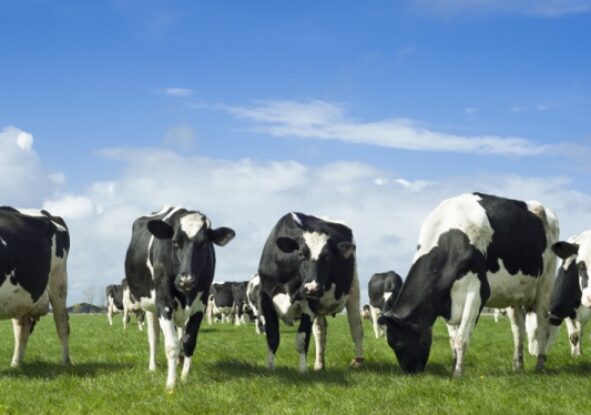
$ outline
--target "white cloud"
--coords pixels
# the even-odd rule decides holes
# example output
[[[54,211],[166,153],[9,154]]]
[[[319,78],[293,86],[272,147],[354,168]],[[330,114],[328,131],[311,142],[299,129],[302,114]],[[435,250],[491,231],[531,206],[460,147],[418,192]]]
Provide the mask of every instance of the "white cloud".
[[[447,17],[465,14],[512,14],[536,16],[540,17],[555,18],[574,14],[587,13],[591,12],[591,1],[587,0],[411,0],[411,4],[421,11],[428,14],[433,15]]]
[[[422,151],[435,151],[522,156],[537,155],[555,150],[555,146],[542,145],[530,140],[519,137],[486,135],[474,136],[466,136],[435,131],[408,119],[395,118],[370,122],[357,120],[347,117],[343,107],[323,101],[314,100],[305,102],[281,101],[259,102],[250,107],[226,106],[217,107],[238,117],[250,120],[255,123],[253,130],[279,137],[288,136],[326,140],[339,140],[348,142],[368,144],[385,147]],[[470,109],[473,114],[475,109]]]
[[[15,127],[4,127],[0,132],[0,193],[2,197],[2,204],[18,207],[39,207],[44,199],[51,196],[58,188],[60,184],[56,179],[60,173],[49,172],[45,169],[33,148],[33,135]]]
[[[183,125],[179,125],[172,128],[167,132],[164,140],[164,144],[169,146],[178,147],[185,150],[190,148],[194,145],[195,141],[195,132],[191,127]]]
[[[479,108],[471,107],[466,107],[468,108],[464,108],[464,113],[467,115],[472,116],[470,115],[475,115],[480,112],[480,110]]]
[[[236,230],[238,236],[227,246],[216,250],[218,258],[216,276],[217,280],[245,280],[256,271],[262,247],[270,231],[280,216],[290,211],[300,211],[324,217],[338,218],[353,228],[358,248],[359,272],[364,298],[368,279],[375,272],[391,269],[405,275],[412,259],[420,225],[428,213],[445,198],[464,192],[479,191],[523,199],[536,199],[556,210],[562,221],[563,234],[569,235],[580,232],[582,224],[591,223],[591,197],[571,189],[569,179],[564,177],[544,178],[509,176],[474,176],[459,178],[438,177],[436,183],[427,179],[410,181],[385,170],[378,169],[364,163],[340,162],[311,167],[295,162],[267,162],[215,160],[203,157],[187,157],[170,150],[154,149],[109,149],[101,154],[125,164],[122,176],[111,182],[96,182],[85,192],[47,200],[45,206],[63,214],[71,230],[72,248],[70,259],[70,302],[83,300],[85,291],[90,287],[99,289],[122,278],[124,258],[131,234],[131,224],[136,217],[158,209],[165,204],[177,204],[200,210],[210,217],[214,226],[230,226]]]
[[[162,90],[163,93],[168,96],[179,97],[188,97],[192,95],[192,90],[187,88],[175,87],[169,87],[171,88],[166,88]]]

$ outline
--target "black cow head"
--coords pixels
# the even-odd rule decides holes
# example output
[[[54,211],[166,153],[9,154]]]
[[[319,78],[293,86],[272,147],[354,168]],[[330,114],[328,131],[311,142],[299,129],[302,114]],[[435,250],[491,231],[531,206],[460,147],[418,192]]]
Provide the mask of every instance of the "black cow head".
[[[276,244],[281,251],[287,254],[297,254],[296,260],[299,275],[302,284],[298,293],[307,298],[319,298],[323,296],[326,284],[332,264],[337,260],[346,259],[350,258],[355,252],[355,245],[347,241],[340,242],[335,244],[327,234],[315,232],[304,232],[302,236],[297,240],[289,237],[277,237]]]
[[[591,232],[585,232],[582,234],[568,241],[570,242],[561,241],[552,245],[553,252],[565,262],[572,258],[577,267],[579,275],[579,281],[582,293],[581,302],[585,307],[591,307],[591,288],[589,285],[589,268],[591,265]]]
[[[432,342],[432,327],[422,327],[417,324],[406,322],[391,313],[384,313],[378,320],[379,325],[386,325],[387,331],[387,339],[388,343],[395,353],[400,366],[404,372],[415,373],[424,371],[430,353],[430,349]]]
[[[222,227],[215,229],[211,229],[209,220],[199,213],[189,212],[174,220],[174,224],[170,225],[162,220],[151,220],[147,226],[149,231],[160,240],[169,241],[172,255],[172,273],[175,277],[174,284],[180,291],[189,292],[197,285],[197,281],[202,272],[209,266],[213,272],[213,244],[224,246],[235,237],[235,233],[231,228]]]

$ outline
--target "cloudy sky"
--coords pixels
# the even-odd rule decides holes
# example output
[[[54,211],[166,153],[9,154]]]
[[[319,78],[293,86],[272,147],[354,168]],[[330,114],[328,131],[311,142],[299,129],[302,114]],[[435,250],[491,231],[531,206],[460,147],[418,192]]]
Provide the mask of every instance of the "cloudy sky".
[[[298,211],[346,221],[353,228],[358,247],[359,273],[364,288],[371,273],[393,269],[404,275],[409,267],[422,220],[441,200],[459,193],[477,191],[541,202],[558,213],[564,238],[591,227],[591,55],[591,0],[422,0],[351,2],[184,1],[130,0],[79,1],[7,0],[0,2],[0,204],[22,207],[43,207],[66,218],[72,237],[69,303],[87,300],[88,294],[123,278],[123,262],[133,219],[167,204],[179,204],[204,211],[216,226],[232,226],[238,233],[234,241],[218,251],[217,280],[245,280],[256,270],[262,245],[274,223],[285,212]]]

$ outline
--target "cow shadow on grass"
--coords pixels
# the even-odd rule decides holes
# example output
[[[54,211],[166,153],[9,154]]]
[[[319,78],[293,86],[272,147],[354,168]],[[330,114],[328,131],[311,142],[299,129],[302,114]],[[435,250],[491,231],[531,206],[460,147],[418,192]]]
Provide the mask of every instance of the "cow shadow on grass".
[[[115,362],[88,362],[76,363],[70,366],[65,366],[59,363],[46,362],[42,361],[32,361],[23,364],[17,368],[4,368],[0,370],[0,378],[25,378],[52,379],[63,376],[67,376],[83,378],[90,378],[95,377],[100,374],[130,370],[135,366],[130,364]]]
[[[276,367],[273,371],[269,371],[266,366],[236,359],[229,359],[208,363],[206,367],[209,373],[208,378],[218,381],[223,381],[229,378],[245,378],[268,377],[276,380],[281,383],[295,385],[314,383],[332,384],[346,387],[349,383],[347,377],[353,369],[343,368],[332,368],[319,371],[314,371],[311,367],[306,374],[299,373],[296,367],[282,366]]]

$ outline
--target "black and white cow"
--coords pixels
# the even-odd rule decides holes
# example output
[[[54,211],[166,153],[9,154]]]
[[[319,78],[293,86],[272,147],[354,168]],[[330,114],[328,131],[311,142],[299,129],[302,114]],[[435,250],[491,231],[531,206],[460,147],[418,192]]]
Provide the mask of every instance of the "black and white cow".
[[[299,316],[300,322],[296,339],[296,349],[300,355],[299,372],[306,372],[306,358],[313,324],[316,343],[316,358],[314,368],[318,370],[324,368],[324,352],[326,341],[326,315],[333,315],[342,311],[346,306],[350,330],[355,344],[355,358],[351,365],[357,366],[363,363],[362,339],[363,335],[359,309],[359,284],[356,269],[355,247],[351,229],[342,224],[327,221],[300,213],[289,213],[281,218],[271,232],[264,246],[258,270],[262,288],[261,299],[261,306],[265,321],[266,338],[268,347],[268,368],[273,369],[275,365],[275,355],[280,342],[278,318],[291,325]]]
[[[247,320],[252,312],[249,305],[247,298],[247,287],[248,281],[241,281],[239,282],[234,282],[232,285],[232,294],[234,302],[234,321],[236,325],[241,325],[246,324]]]
[[[130,314],[135,314],[138,324],[138,329],[142,332],[145,314],[140,305],[131,294],[126,279],[123,279],[121,284],[112,284],[107,286],[105,290],[107,299],[107,315],[108,321],[111,326],[113,325],[112,316],[117,313],[123,313],[123,326],[125,330],[130,320]]]
[[[255,332],[259,334],[263,333],[265,329],[264,317],[262,313],[261,306],[261,289],[260,278],[258,274],[254,274],[247,284],[247,300],[252,311],[254,317],[255,325]]]
[[[208,319],[208,323],[212,324],[213,320],[219,318],[222,323],[227,322],[233,322],[235,316],[234,311],[233,282],[213,282],[211,289],[211,293],[209,297],[209,303],[207,312]]]
[[[509,312],[515,344],[514,364],[517,369],[523,367],[524,313],[531,310],[537,314],[536,338],[529,347],[538,357],[537,368],[543,368],[546,357],[548,334],[548,316],[557,258],[552,254],[551,246],[558,240],[559,226],[555,214],[537,202],[524,202],[476,193],[463,195],[445,200],[428,216],[421,228],[417,251],[412,265],[394,307],[383,315],[379,322],[387,324],[388,343],[394,350],[401,368],[408,372],[424,371],[432,343],[432,326],[439,315],[447,321],[454,361],[453,375],[461,374],[470,336],[483,307],[512,307]]]
[[[68,229],[62,218],[54,216],[43,210],[19,210],[9,207],[0,207],[0,319],[12,319],[15,342],[14,353],[11,365],[16,368],[22,361],[29,336],[40,317],[48,313],[50,303],[57,331],[62,347],[62,362],[66,365],[70,364],[68,340],[70,331],[66,306],[67,288],[67,259],[70,248],[70,239]]]
[[[132,236],[125,260],[126,276],[132,295],[139,300],[142,307],[146,312],[150,350],[149,369],[153,372],[156,368],[156,348],[158,340],[158,322],[163,333],[168,369],[166,384],[167,389],[174,388],[176,380],[176,366],[179,355],[179,340],[182,339],[182,349],[184,358],[181,379],[185,380],[188,376],[200,326],[205,310],[210,287],[214,276],[215,264],[214,244],[224,246],[235,237],[234,231],[224,227],[212,229],[210,220],[200,212],[192,211],[179,207],[165,207],[160,212],[138,218],[133,225]]]
[[[370,301],[370,313],[373,325],[374,334],[377,339],[384,334],[384,326],[378,325],[378,318],[382,315],[383,311],[391,309],[399,293],[403,283],[402,277],[392,270],[384,273],[376,273],[369,279],[368,286],[368,294]]]
[[[553,245],[553,251],[563,260],[558,270],[551,302],[550,317],[550,323],[553,336],[564,319],[566,324],[572,356],[576,357],[581,355],[581,345],[584,327],[591,317],[591,288],[589,284],[589,277],[588,270],[591,265],[591,229],[573,237],[566,242],[561,241]]]

